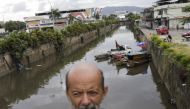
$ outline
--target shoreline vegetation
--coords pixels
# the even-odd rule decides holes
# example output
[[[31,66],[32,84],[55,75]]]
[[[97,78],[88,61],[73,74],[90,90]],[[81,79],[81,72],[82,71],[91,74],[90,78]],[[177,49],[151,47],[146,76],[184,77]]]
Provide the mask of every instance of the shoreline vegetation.
[[[162,48],[164,51],[164,55],[169,55],[167,56],[174,60],[177,64],[177,65],[182,67],[189,72],[190,72],[190,47],[187,45],[183,44],[179,44],[175,43],[165,42],[160,39],[158,35],[152,35],[150,40],[151,40],[153,44],[157,46]]]
[[[117,24],[119,22],[116,20],[104,20],[94,23],[90,23],[86,24],[78,22],[75,23],[59,31],[57,30],[49,29],[45,31],[37,30],[35,30],[29,33],[21,31],[18,31],[10,33],[8,36],[0,40],[0,54],[4,54],[7,52],[10,54],[14,61],[15,60],[19,60],[23,57],[23,53],[25,52],[27,48],[36,48],[43,44],[47,43],[51,43],[54,44],[56,50],[58,51],[65,46],[64,44],[65,38],[70,37],[80,36],[81,34],[95,30],[98,30],[103,27],[113,24]]]

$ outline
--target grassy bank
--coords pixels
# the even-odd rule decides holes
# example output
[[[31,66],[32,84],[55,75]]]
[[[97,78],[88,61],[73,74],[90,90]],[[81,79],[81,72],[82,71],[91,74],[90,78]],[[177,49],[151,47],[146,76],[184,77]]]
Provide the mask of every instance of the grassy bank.
[[[174,61],[176,61],[179,66],[183,66],[182,67],[190,72],[190,47],[186,45],[182,44],[173,43],[167,42],[162,41],[159,37],[158,35],[152,35],[150,38],[153,43],[159,47],[163,48],[164,50],[164,54],[169,55],[170,59],[174,59]]]

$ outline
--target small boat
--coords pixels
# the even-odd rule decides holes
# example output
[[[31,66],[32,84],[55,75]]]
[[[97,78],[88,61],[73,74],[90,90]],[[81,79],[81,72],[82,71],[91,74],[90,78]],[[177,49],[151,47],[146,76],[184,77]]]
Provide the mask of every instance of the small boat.
[[[150,56],[152,56],[146,52],[148,51],[134,51],[130,52],[126,55],[128,59],[128,60],[137,61],[146,60],[150,60]]]
[[[120,60],[124,58],[125,56],[125,54],[121,53],[117,53],[112,55],[112,59],[116,60]]]
[[[133,50],[130,48],[123,50],[114,49],[110,49],[112,50],[107,52],[110,56],[113,56],[115,54],[125,54],[125,55],[131,52]]]
[[[105,53],[104,54],[96,55],[95,58],[96,60],[109,59],[110,55],[111,54]]]
[[[116,66],[125,66],[126,65],[128,60],[126,58],[122,58],[122,59],[115,62],[116,64]]]

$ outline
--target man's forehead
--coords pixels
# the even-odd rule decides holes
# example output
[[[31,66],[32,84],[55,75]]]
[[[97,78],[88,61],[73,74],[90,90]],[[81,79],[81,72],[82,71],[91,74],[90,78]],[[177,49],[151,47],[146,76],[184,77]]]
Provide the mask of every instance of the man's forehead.
[[[95,73],[96,74],[100,73],[100,71],[95,65],[91,64],[81,64],[77,65],[70,70],[69,75],[72,75],[74,72],[75,76],[77,74],[82,74],[80,75],[85,74],[90,74]]]

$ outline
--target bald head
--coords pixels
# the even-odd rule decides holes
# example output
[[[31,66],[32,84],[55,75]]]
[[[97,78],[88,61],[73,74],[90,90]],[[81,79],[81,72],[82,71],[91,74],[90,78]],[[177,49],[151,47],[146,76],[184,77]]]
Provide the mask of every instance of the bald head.
[[[83,82],[84,83],[89,82],[98,81],[98,82],[101,86],[104,91],[104,78],[103,73],[99,68],[92,64],[88,64],[84,63],[85,64],[79,64],[72,68],[66,75],[66,90],[67,92],[70,86],[70,83],[71,81],[75,83]]]

